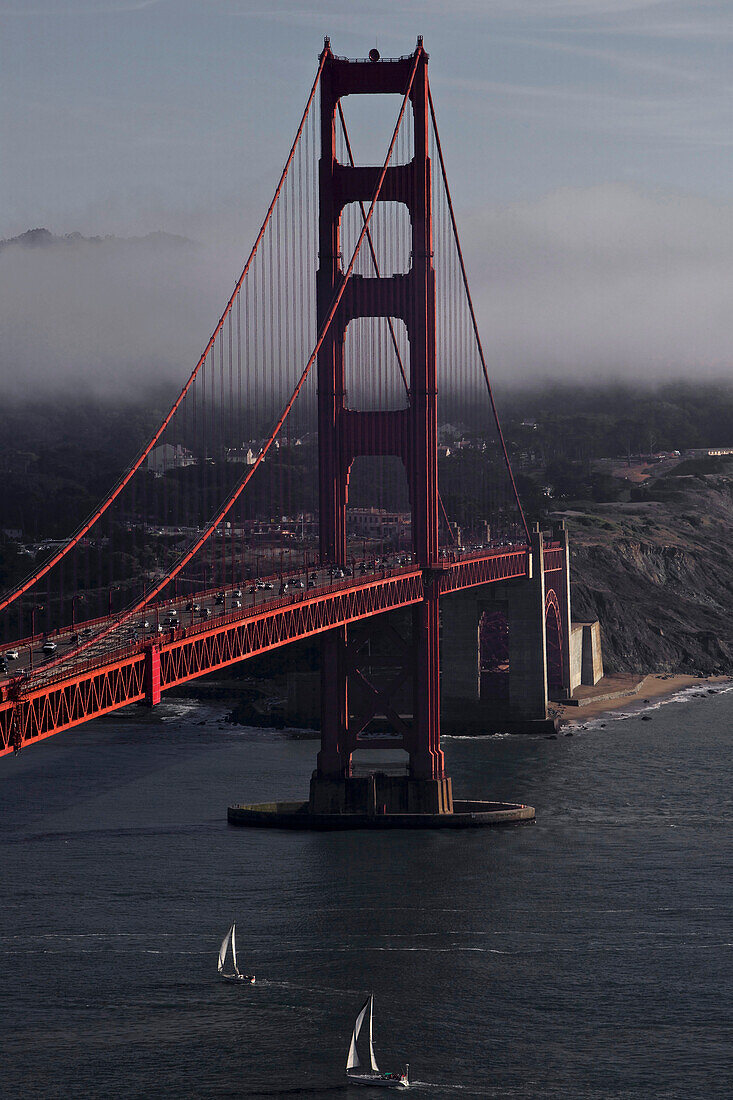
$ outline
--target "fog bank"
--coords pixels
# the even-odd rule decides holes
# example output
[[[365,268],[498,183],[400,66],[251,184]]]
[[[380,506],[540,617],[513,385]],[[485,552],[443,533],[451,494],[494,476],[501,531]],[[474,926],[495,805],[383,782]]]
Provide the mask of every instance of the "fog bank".
[[[536,202],[490,207],[458,218],[489,368],[497,381],[510,383],[579,379],[653,382],[671,378],[730,376],[733,329],[730,272],[733,262],[733,206],[688,196],[645,193],[621,184],[557,191]],[[240,272],[251,241],[208,245],[162,233],[138,238],[73,238],[10,242],[0,247],[0,382],[6,397],[36,397],[79,389],[92,396],[129,396],[152,382],[180,385],[197,361]]]

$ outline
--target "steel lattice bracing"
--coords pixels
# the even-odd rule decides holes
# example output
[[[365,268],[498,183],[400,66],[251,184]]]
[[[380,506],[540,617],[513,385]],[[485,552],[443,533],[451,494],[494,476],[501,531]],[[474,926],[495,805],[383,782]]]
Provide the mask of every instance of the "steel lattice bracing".
[[[4,689],[0,707],[0,755],[138,701],[145,701],[179,684],[280,646],[402,608],[421,605],[425,596],[422,570],[405,570],[363,582],[341,582],[330,589],[272,601],[254,613],[226,614],[210,623],[178,628],[170,639],[155,646],[140,646],[135,653],[123,653],[75,673],[59,674],[57,679],[13,697],[12,685]],[[518,549],[443,565],[438,577],[439,590],[446,594],[469,587],[525,577],[528,569],[527,553]],[[150,684],[149,671],[153,651],[156,655],[156,683]]]

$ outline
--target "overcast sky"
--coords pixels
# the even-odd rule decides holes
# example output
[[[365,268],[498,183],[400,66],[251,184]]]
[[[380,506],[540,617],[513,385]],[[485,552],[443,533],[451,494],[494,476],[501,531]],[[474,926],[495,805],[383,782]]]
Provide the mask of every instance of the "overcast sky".
[[[364,57],[375,44],[386,57],[411,52],[419,32],[430,55],[430,76],[454,197],[464,231],[484,338],[497,377],[574,375],[644,377],[730,374],[733,325],[730,272],[733,259],[733,67],[733,2],[724,0],[377,0],[302,2],[286,0],[0,0],[0,238],[42,225],[54,232],[130,236],[163,230],[192,237],[208,255],[182,273],[179,249],[145,268],[128,304],[129,255],[115,278],[109,256],[79,262],[74,278],[104,299],[104,277],[114,292],[102,311],[108,318],[119,300],[150,328],[145,280],[153,269],[156,287],[169,269],[172,286],[155,301],[156,325],[165,325],[165,302],[171,301],[171,363],[197,356],[208,335],[176,324],[190,299],[200,301],[195,323],[212,328],[273,192],[327,33],[337,54]],[[0,325],[31,330],[39,299],[30,297],[38,279],[51,297],[59,266],[50,275],[40,255],[16,268],[16,249],[0,255]],[[44,371],[43,353],[30,338],[0,360],[5,379]],[[62,324],[81,324],[67,302]],[[55,335],[49,320],[43,339],[51,346]]]

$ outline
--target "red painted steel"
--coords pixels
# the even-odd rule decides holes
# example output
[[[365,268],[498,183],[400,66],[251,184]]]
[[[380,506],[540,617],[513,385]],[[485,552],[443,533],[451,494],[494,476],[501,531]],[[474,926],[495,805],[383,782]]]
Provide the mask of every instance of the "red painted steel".
[[[156,691],[151,650],[159,649],[158,691],[162,694],[171,687],[252,656],[310,636],[326,632],[400,608],[425,604],[424,577],[422,569],[395,569],[374,577],[345,579],[333,585],[276,598],[258,607],[244,608],[195,625],[171,631],[158,645],[134,645],[70,671],[55,670],[56,679],[21,690],[18,679],[4,686],[0,710],[0,755],[130,704],[147,700]],[[444,564],[433,572],[436,584],[443,595],[470,586],[527,576],[527,551],[516,549]]]
[[[26,682],[20,677],[0,685],[0,756],[136,701],[155,705],[171,687],[247,658],[313,635],[323,636],[322,689],[322,745],[317,764],[321,775],[348,775],[361,730],[348,728],[347,675],[360,676],[347,642],[350,625],[401,608],[412,608],[412,632],[403,678],[412,677],[414,716],[409,728],[395,712],[392,719],[410,756],[410,772],[414,778],[443,779],[444,765],[440,742],[439,677],[439,599],[461,589],[528,576],[530,551],[524,546],[466,555],[438,550],[437,428],[435,346],[435,276],[433,267],[431,162],[427,151],[432,105],[421,39],[413,55],[393,61],[357,62],[334,57],[327,41],[303,117],[272,203],[243,272],[202,357],[158,431],[95,514],[45,566],[0,602],[0,611],[48,571],[87,532],[138,470],[183,400],[229,314],[272,215],[319,84],[321,93],[320,260],[317,284],[318,340],[286,405],[258,455],[193,546],[161,580],[121,614],[96,621],[102,630],[70,651],[53,657]],[[148,643],[134,643],[97,656],[90,651],[156,599],[213,534],[254,475],[281,430],[315,362],[318,373],[321,561],[347,565],[345,516],[349,471],[355,458],[365,455],[397,455],[405,465],[412,509],[413,565],[302,591],[171,630]],[[406,409],[367,411],[348,408],[344,381],[344,339],[349,322],[362,317],[387,317],[409,401]],[[336,162],[335,117],[344,94],[401,93],[402,106],[382,167],[356,167]],[[398,201],[409,210],[412,236],[412,266],[405,275],[381,276],[369,229],[377,201]],[[364,224],[346,270],[340,256],[340,221],[345,204],[360,202]],[[408,164],[389,165],[408,104],[412,107],[413,158]],[[408,382],[392,327],[393,316],[404,320],[410,347],[410,377]],[[483,371],[503,444],[453,219],[453,226]],[[371,248],[375,278],[352,274],[364,240]],[[554,542],[544,548],[545,571],[564,569],[564,549]],[[453,213],[438,136],[434,130],[452,219]],[[369,739],[368,745],[395,744],[394,739]],[[389,692],[381,693],[381,705],[389,708]]]
[[[550,572],[564,569],[564,551],[559,548],[544,548],[544,566],[545,572]]]
[[[479,585],[524,577],[528,576],[528,564],[529,550],[524,548],[497,553],[488,557],[469,558],[450,564],[449,568],[442,571],[440,577],[440,587],[441,595]]]
[[[401,202],[409,210],[412,235],[412,264],[407,274],[383,277],[375,264],[376,277],[354,276],[343,294],[339,311],[323,342],[318,361],[320,535],[322,560],[346,563],[346,508],[350,467],[357,456],[397,455],[405,466],[411,501],[413,557],[425,572],[438,563],[437,399],[435,352],[435,279],[433,259],[427,58],[420,39],[412,58],[364,64],[334,57],[328,48],[321,81],[321,131],[318,299],[319,330],[329,305],[342,282],[340,224],[343,207],[350,202],[362,203],[378,181],[384,200]],[[405,410],[368,412],[347,407],[344,371],[344,343],[348,324],[359,317],[384,317],[404,320],[410,347],[410,384],[399,361],[402,375],[410,402]],[[343,95],[388,93],[404,96],[393,145],[408,101],[412,107],[413,159],[407,164],[388,168],[389,155],[381,170],[337,163],[335,121]],[[438,581],[429,573],[424,574],[422,607],[413,617],[415,724],[409,749],[411,774],[416,778],[441,779],[445,773],[439,738]],[[324,641],[322,652],[322,744],[318,759],[318,774],[335,777],[351,774],[351,740],[348,733],[347,674],[348,635],[342,628]]]
[[[137,614],[157,597],[197,554],[226,517],[260,467],[288,417],[323,347],[333,330],[333,323],[351,280],[356,260],[366,235],[383,186],[422,51],[418,50],[412,61],[412,68],[402,106],[382,168],[379,172],[367,215],[348,267],[334,286],[330,304],[323,317],[319,314],[319,326],[316,344],[289,399],[255,461],[227,497],[216,514],[186,554],[182,556],[159,583],[144,593],[143,597],[129,607],[94,641],[89,640],[79,645],[76,652],[82,652]],[[331,56],[328,45],[323,52],[319,69],[321,80],[325,56]],[[64,659],[60,657],[49,662],[49,666],[58,665]],[[435,454],[436,480],[437,486],[437,454]],[[321,526],[324,520],[321,511]]]

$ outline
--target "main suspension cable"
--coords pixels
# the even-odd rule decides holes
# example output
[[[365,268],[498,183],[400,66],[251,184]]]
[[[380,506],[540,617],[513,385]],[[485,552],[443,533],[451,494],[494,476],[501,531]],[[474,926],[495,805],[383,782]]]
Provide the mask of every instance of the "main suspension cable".
[[[444,187],[465,291],[483,374],[506,466],[528,543],[530,539],[529,530],[516,486],[502,429],[500,423],[479,332],[471,295],[450,192],[436,119],[432,96],[428,89],[429,105]]]
[[[207,358],[232,309],[257,252],[273,213],[295,155],[320,79],[327,55],[324,51],[296,134],[272,200],[246,263],[223,312],[199,360],[169,411],[154,434],[138,454],[132,464],[100,506],[82,524],[66,542],[41,569],[34,571],[0,601],[0,613],[27,591],[65,557],[67,553],[77,545],[120,494],[138,470],[160,438],[183,401]]]
[[[286,420],[310,372],[335,316],[354,269],[357,257],[368,231],[385,178],[409,99],[418,65],[423,49],[421,45],[416,49],[412,70],[399,114],[387,152],[362,229],[346,271],[319,332],[314,348],[290,397],[265,443],[260,450],[255,462],[231,492],[220,509],[207,525],[203,533],[187,553],[181,557],[162,580],[94,637],[78,645],[74,652],[47,662],[43,667],[44,674],[82,653],[91,645],[97,645],[155,599],[194,557],[225,517],[259,468]],[[328,50],[324,50],[319,68],[319,75],[322,70]]]

